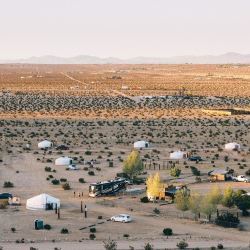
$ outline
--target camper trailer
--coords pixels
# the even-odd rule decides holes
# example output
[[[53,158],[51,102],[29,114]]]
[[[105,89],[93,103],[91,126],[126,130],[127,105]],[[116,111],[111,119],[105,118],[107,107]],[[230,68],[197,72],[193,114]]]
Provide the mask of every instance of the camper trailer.
[[[126,179],[122,178],[118,178],[120,179],[117,179],[106,181],[101,182],[93,183],[89,185],[89,196],[92,197],[102,196],[109,195],[114,195],[119,192],[125,190],[126,190],[127,184],[128,183]]]

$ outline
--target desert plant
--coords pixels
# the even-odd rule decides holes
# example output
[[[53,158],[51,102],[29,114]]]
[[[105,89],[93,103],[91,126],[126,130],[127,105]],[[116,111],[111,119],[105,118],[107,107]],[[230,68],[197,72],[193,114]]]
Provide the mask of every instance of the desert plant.
[[[103,242],[104,244],[104,248],[107,250],[116,250],[117,248],[117,242],[116,242],[113,240],[109,239],[109,240]]]
[[[173,235],[173,232],[171,228],[164,228],[163,230],[163,234],[167,236],[169,236]]]
[[[69,183],[67,182],[63,184],[62,187],[64,190],[70,190],[71,188]]]
[[[44,229],[49,230],[51,229],[51,225],[47,224],[45,224],[44,227]]]
[[[176,246],[180,249],[186,249],[188,247],[188,243],[184,240],[180,240],[182,241],[178,242]]]
[[[13,183],[9,181],[5,181],[3,187],[6,188],[10,188],[14,187],[14,184]]]
[[[96,233],[96,228],[95,227],[91,227],[90,230],[91,233]]]
[[[61,234],[68,234],[69,232],[67,228],[62,228],[61,230]]]
[[[85,182],[84,178],[79,178],[78,182],[79,180],[79,183],[85,183]]]

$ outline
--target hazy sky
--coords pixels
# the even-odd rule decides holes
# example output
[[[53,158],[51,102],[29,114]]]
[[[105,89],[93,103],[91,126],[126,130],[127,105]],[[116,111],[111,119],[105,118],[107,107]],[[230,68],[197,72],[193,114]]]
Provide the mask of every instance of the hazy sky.
[[[70,56],[85,54],[106,57],[111,56],[125,58],[137,56],[148,56],[165,57],[177,55],[184,55],[219,54],[231,51],[250,54],[250,0],[0,0],[0,59],[7,59],[45,55]]]

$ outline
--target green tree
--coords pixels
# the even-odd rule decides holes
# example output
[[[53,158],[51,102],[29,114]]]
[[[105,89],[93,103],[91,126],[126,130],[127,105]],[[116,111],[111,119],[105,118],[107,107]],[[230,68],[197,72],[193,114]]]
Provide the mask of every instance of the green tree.
[[[189,192],[187,190],[183,189],[182,190],[178,190],[176,193],[174,201],[176,205],[176,208],[180,210],[184,211],[188,210],[189,206]]]
[[[181,173],[181,170],[176,167],[172,167],[170,170],[170,175],[174,177],[179,177]]]
[[[128,156],[124,163],[123,169],[124,173],[126,173],[131,179],[140,173],[144,168],[144,166],[142,160],[141,160],[139,152],[135,150],[133,150]]]

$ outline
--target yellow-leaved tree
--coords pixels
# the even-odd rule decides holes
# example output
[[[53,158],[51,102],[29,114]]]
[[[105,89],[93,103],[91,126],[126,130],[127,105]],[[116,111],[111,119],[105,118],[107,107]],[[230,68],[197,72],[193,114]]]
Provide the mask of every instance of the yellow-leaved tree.
[[[163,184],[161,182],[159,173],[158,172],[153,175],[151,175],[147,178],[146,182],[147,188],[147,193],[148,197],[151,197],[154,201],[158,196],[159,198],[160,194],[162,187]]]

